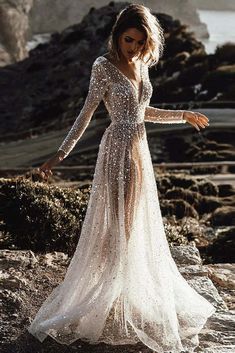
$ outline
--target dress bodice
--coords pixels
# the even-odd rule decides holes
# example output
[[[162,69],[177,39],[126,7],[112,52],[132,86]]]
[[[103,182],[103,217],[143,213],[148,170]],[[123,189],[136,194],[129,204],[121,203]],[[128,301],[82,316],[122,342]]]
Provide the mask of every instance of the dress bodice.
[[[99,56],[94,61],[92,67],[88,93],[83,106],[73,125],[58,150],[61,150],[65,153],[64,158],[69,154],[82,135],[89,123],[94,112],[102,99],[111,118],[111,124],[129,125],[136,124],[142,124],[147,121],[162,123],[182,123],[186,122],[183,118],[184,110],[169,110],[157,108],[149,106],[151,95],[152,97],[153,88],[149,78],[148,69],[148,65],[141,61],[141,76],[142,84],[139,92],[130,79],[119,70],[113,63],[103,56]]]
[[[105,75],[108,77],[107,90],[103,98],[104,103],[109,113],[112,123],[122,122],[133,123],[144,121],[145,109],[149,102],[152,94],[153,89],[150,81],[148,77],[148,72],[147,65],[141,62],[140,73],[142,83],[139,92],[137,89],[126,75],[125,75],[113,64],[109,60],[103,56],[97,57],[97,62],[101,65]]]

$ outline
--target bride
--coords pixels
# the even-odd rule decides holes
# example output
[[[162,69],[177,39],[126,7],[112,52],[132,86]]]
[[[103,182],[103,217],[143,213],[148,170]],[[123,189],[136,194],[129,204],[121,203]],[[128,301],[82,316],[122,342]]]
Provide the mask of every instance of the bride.
[[[134,344],[140,341],[157,353],[166,353],[193,352],[199,343],[198,335],[207,320],[215,311],[215,307],[194,289],[189,284],[180,273],[171,255],[163,224],[155,178],[146,134],[145,121],[156,123],[189,123],[198,130],[209,125],[207,117],[201,113],[182,110],[166,110],[153,107],[149,105],[153,90],[148,73],[148,68],[157,63],[162,52],[164,40],[161,26],[149,9],[143,5],[131,4],[120,12],[110,34],[107,53],[99,56],[93,62],[88,93],[83,107],[56,154],[38,168],[45,181],[52,173],[52,168],[68,156],[84,132],[101,100],[103,100],[111,120],[101,139],[89,201],[79,240],[63,281],[50,294],[42,305],[28,328],[29,332],[42,342],[49,335],[59,343],[68,345],[79,339],[94,344],[104,342],[111,345]]]

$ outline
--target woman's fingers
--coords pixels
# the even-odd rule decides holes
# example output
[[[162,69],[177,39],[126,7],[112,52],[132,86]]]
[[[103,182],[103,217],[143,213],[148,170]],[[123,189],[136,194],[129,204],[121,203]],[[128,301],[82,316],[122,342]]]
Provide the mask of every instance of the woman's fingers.
[[[209,120],[204,114],[197,112],[186,111],[186,117],[187,121],[199,131],[200,131],[200,128],[206,128],[204,127],[209,126]]]
[[[201,113],[196,113],[200,120],[201,121],[207,125],[209,125],[209,121],[208,117]]]
[[[192,122],[194,121],[190,122],[192,126],[193,125],[199,132],[200,130],[200,129],[196,123],[197,122]]]
[[[51,170],[49,168],[47,171],[48,175],[52,175],[53,174]]]
[[[198,125],[203,128],[205,128],[205,123],[201,121],[199,120],[200,119],[196,120],[197,125]]]
[[[53,175],[52,170],[47,167],[43,165],[41,167],[37,168],[38,173],[39,173],[42,178],[47,180],[49,177],[49,176]]]

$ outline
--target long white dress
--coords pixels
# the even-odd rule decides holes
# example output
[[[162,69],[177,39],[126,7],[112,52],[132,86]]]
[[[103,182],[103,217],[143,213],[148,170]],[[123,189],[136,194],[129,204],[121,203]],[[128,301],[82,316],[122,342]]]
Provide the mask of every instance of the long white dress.
[[[142,61],[141,68],[142,89],[138,92],[133,83],[105,56],[99,56],[93,63],[88,94],[83,107],[69,132],[59,148],[68,155],[84,132],[98,104],[103,100],[112,121],[105,131],[101,139],[89,201],[79,240],[63,281],[50,294],[44,302],[27,330],[42,342],[49,335],[60,343],[69,345],[78,339],[94,344],[101,342],[112,344],[132,344],[142,341],[146,346],[159,353],[176,353],[184,351],[193,352],[199,342],[198,334],[207,320],[216,310],[214,306],[189,285],[179,271],[171,255],[164,229],[153,168],[148,144],[146,136],[145,121],[151,121],[157,123],[184,123],[182,110],[165,110],[148,106],[153,89],[148,76],[148,66]]]

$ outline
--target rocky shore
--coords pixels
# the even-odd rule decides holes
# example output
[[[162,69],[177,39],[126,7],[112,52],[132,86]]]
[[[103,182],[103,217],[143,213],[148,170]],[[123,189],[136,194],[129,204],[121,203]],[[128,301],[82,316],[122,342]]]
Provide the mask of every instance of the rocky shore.
[[[78,240],[87,205],[91,185],[92,173],[83,173],[84,179],[79,181],[81,174],[75,175],[71,170],[67,174],[67,180],[76,180],[70,188],[66,187],[66,176],[56,172],[48,185],[26,177],[4,178],[0,179],[1,228],[0,233],[0,262],[2,267],[0,296],[2,301],[1,323],[1,338],[2,352],[9,353],[54,352],[62,353],[67,352],[67,347],[58,344],[50,338],[42,344],[29,334],[26,329],[44,300],[54,287],[62,281]],[[200,345],[197,352],[204,353],[233,353],[235,348],[234,341],[235,286],[234,269],[234,201],[235,189],[230,185],[216,185],[204,178],[196,178],[192,175],[183,173],[162,173],[156,169],[156,179],[165,228],[172,253],[181,272],[193,287],[216,306],[217,312],[210,318],[200,334]],[[93,352],[123,352],[123,347],[111,347],[101,344],[92,348]],[[70,349],[83,353],[91,350],[90,346],[80,340],[71,345]],[[142,352],[149,353],[148,349],[141,344],[124,348],[128,352]],[[65,187],[57,186],[62,180]]]
[[[1,353],[29,353],[34,352],[49,353],[54,352],[63,353],[68,352],[68,347],[60,344],[48,337],[42,344],[27,332],[27,328],[42,303],[53,288],[63,280],[70,259],[64,252],[55,252],[44,254],[36,254],[32,251],[0,250],[1,277],[2,288],[0,294],[3,304],[1,314]],[[223,264],[219,268],[213,265],[209,267],[203,265],[198,250],[193,246],[176,246],[171,248],[172,255],[176,262],[182,275],[188,280],[189,284],[214,305],[217,311],[207,322],[199,336],[200,345],[196,352],[205,353],[233,353],[235,348],[234,341],[234,329],[235,325],[234,310],[231,306],[231,297],[234,293],[234,273],[228,264]],[[79,340],[69,346],[69,351],[83,352],[113,352],[118,353],[123,352],[123,346],[111,346],[104,344],[92,346]],[[138,352],[149,353],[149,349],[139,343],[133,346],[125,346],[125,352]],[[221,276],[222,270],[226,274],[226,278],[230,278],[230,282]],[[221,280],[218,285],[218,276]]]
[[[48,184],[40,182],[37,176],[28,171],[21,175],[20,168],[31,168],[39,165],[56,150],[83,105],[87,91],[91,66],[95,58],[106,51],[106,40],[116,15],[126,3],[112,3],[99,9],[92,8],[80,23],[67,28],[61,32],[53,32],[50,42],[40,45],[31,51],[29,57],[18,63],[0,69],[1,110],[0,133],[0,248],[1,280],[0,297],[2,302],[0,343],[2,353],[24,353],[39,352],[43,353],[88,352],[123,353],[123,347],[112,347],[102,344],[92,347],[81,341],[76,342],[69,347],[63,346],[49,338],[42,344],[27,332],[27,328],[41,304],[54,287],[63,280],[67,267],[76,247],[86,210],[100,139],[108,123],[108,115],[102,103],[83,137],[71,154],[63,163],[64,169],[56,169]],[[165,128],[159,124],[147,124],[148,139],[154,168],[165,229],[173,256],[182,274],[196,290],[216,306],[217,312],[210,318],[200,334],[199,353],[235,353],[235,257],[234,237],[235,225],[235,187],[228,183],[215,183],[208,177],[221,172],[221,165],[214,166],[213,162],[224,164],[228,173],[234,176],[235,166],[229,163],[235,162],[235,128],[231,119],[227,125],[222,116],[222,123],[216,123],[197,134],[190,126],[173,126]],[[164,107],[197,110],[203,107],[234,107],[235,45],[228,44],[218,49],[214,55],[207,55],[203,46],[185,26],[170,16],[158,12],[157,16],[165,29],[166,41],[166,52],[157,67],[150,69],[150,77],[155,90],[150,104]],[[149,353],[149,349],[141,344],[125,347],[126,352]],[[160,163],[178,163],[178,169],[165,170]],[[194,161],[208,163],[201,167],[193,165]],[[192,163],[186,170],[181,163]],[[13,169],[5,172],[5,166]]]

